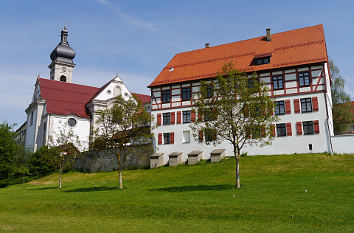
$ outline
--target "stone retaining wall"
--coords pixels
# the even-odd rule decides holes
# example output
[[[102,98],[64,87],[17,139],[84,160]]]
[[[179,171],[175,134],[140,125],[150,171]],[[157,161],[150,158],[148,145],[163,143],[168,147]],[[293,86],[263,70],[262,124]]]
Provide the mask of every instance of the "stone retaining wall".
[[[110,150],[106,150],[104,151],[91,151],[87,152],[74,163],[75,170],[86,172],[92,172],[113,171],[118,169],[117,155]],[[122,161],[123,169],[149,168],[150,162],[150,155],[153,154],[153,148],[152,144],[147,144],[145,145],[137,146],[133,148],[130,148],[130,152],[126,155],[122,154]]]

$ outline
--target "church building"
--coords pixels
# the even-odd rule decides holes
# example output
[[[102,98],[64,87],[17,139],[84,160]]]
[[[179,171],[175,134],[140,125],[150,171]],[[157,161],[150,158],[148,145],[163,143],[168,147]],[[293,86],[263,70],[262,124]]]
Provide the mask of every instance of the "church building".
[[[76,64],[72,61],[75,57],[75,51],[69,46],[67,29],[65,25],[61,32],[61,41],[52,52],[50,55],[51,62],[49,66],[50,72],[50,79],[37,78],[31,104],[26,108],[27,120],[22,128],[25,133],[25,145],[35,151],[43,145],[48,145],[50,138],[54,140],[60,133],[63,130],[71,129],[73,133],[79,137],[80,145],[76,145],[80,151],[88,149],[90,134],[92,130],[96,128],[95,123],[97,121],[98,111],[105,108],[109,108],[113,103],[116,96],[121,95],[126,99],[134,96],[140,99],[146,110],[150,111],[150,96],[130,92],[118,75],[101,87],[100,88],[82,85],[73,83],[73,72]]]

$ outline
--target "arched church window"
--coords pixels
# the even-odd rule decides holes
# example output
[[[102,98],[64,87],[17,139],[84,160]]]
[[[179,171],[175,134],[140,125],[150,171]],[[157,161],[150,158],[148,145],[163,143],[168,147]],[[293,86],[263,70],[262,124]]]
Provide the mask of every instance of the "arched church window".
[[[66,82],[66,76],[62,75],[61,77],[60,75],[60,81],[65,82]]]
[[[115,97],[121,95],[121,88],[119,86],[115,86],[114,91],[114,93],[113,93]]]
[[[77,123],[77,121],[73,118],[69,118],[68,120],[68,124],[70,127],[74,127]]]

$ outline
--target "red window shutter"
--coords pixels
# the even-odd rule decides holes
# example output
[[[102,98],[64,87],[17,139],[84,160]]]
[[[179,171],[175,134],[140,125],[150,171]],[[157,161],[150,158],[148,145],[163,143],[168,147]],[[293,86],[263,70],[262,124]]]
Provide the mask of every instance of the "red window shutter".
[[[296,123],[297,135],[302,135],[302,123],[301,122],[298,122]]]
[[[287,136],[292,136],[292,132],[291,123],[286,123],[286,126]]]
[[[157,114],[157,125],[160,126],[161,124],[161,114]]]
[[[199,142],[203,142],[203,130],[199,130]]]
[[[285,113],[287,114],[291,114],[291,111],[290,100],[285,100]]]
[[[218,112],[216,108],[215,108],[213,113],[214,115],[213,114],[214,118],[213,116],[214,120],[216,120],[218,119]]]
[[[320,121],[316,120],[313,122],[314,126],[314,132],[315,134],[319,134],[319,122]]]
[[[162,144],[162,133],[158,133],[158,144]]]
[[[201,121],[199,122],[203,121],[203,117],[201,111],[198,111],[198,121]]]
[[[275,124],[272,124],[271,127],[271,136],[274,137],[275,137],[276,133],[276,129]]]
[[[294,99],[294,105],[295,113],[300,113],[300,108],[299,99]]]
[[[244,108],[244,117],[249,117],[249,109],[247,105],[245,105]]]
[[[177,124],[180,124],[181,122],[181,111],[177,111]]]
[[[261,128],[261,137],[264,138],[265,136],[265,128],[263,125]]]
[[[318,98],[316,97],[312,97],[312,99],[313,111],[318,111],[319,110],[318,107]]]
[[[268,109],[268,115],[271,115],[269,116],[274,115],[274,108],[270,108],[268,107],[267,111]]]
[[[171,112],[171,124],[175,124],[175,112]]]
[[[195,120],[195,110],[193,110],[195,109],[191,110],[191,122],[194,122]]]
[[[248,126],[247,125],[245,131],[246,129],[246,138],[248,139],[252,138],[251,137],[250,127]]]
[[[170,135],[170,144],[174,144],[174,132],[171,132]]]

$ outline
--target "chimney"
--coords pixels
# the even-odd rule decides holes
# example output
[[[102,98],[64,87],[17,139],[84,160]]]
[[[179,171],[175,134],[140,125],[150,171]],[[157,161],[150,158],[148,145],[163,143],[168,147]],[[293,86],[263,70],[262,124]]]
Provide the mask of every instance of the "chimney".
[[[209,48],[210,47],[210,43],[205,43],[205,48]]]
[[[268,42],[271,41],[271,28],[267,28],[266,31],[267,36],[267,40]]]

